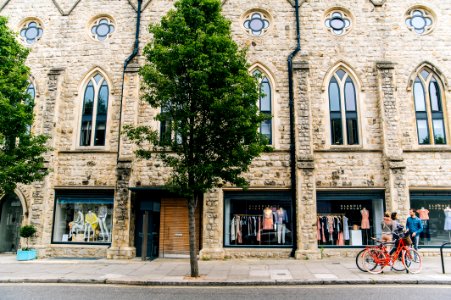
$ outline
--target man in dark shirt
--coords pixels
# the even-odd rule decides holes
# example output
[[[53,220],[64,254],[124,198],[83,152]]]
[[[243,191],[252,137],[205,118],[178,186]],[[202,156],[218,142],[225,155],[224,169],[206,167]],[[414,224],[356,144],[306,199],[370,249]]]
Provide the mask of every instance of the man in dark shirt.
[[[416,210],[412,208],[409,211],[410,217],[407,218],[406,227],[407,231],[410,235],[415,249],[418,250],[418,246],[419,242],[420,234],[423,230],[423,226],[421,221],[416,215]]]

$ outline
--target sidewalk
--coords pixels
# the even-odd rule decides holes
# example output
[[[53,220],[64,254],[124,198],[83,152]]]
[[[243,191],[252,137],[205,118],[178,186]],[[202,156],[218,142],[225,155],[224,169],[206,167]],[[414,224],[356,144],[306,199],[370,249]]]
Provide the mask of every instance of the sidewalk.
[[[0,255],[0,283],[20,283],[24,282],[43,283],[77,283],[108,284],[141,285],[191,285],[212,286],[253,285],[314,285],[339,284],[451,284],[451,257],[445,257],[445,266],[448,274],[442,274],[440,257],[425,257],[423,263],[423,271],[419,274],[407,274],[403,272],[390,271],[387,267],[384,273],[375,275],[362,272],[357,269],[354,258],[346,258],[338,257],[319,260],[303,260],[285,259],[279,260],[255,259],[216,261],[199,261],[200,277],[195,279],[189,277],[190,266],[188,259],[159,259],[143,262],[139,259],[124,261],[101,259],[62,259],[52,258],[23,262],[17,262],[14,255]]]

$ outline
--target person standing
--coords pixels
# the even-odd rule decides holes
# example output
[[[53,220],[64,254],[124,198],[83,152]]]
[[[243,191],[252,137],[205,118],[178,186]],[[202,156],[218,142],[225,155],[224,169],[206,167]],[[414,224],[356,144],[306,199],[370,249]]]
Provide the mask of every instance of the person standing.
[[[384,217],[381,223],[382,231],[382,241],[387,242],[392,242],[393,238],[394,225],[394,221],[390,218],[390,214],[387,212],[385,212]]]
[[[409,214],[411,216],[407,218],[406,227],[407,231],[411,237],[413,243],[414,249],[418,250],[418,246],[419,242],[420,234],[423,230],[423,225],[421,221],[416,215],[416,210],[412,208],[409,210]]]

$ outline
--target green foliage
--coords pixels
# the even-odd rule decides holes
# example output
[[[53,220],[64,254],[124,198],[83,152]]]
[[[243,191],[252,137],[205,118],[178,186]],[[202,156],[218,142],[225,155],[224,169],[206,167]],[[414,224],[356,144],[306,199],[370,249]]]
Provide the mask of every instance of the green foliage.
[[[257,104],[259,95],[257,80],[249,74],[244,50],[240,50],[231,37],[230,22],[223,17],[220,12],[221,4],[219,0],[181,0],[175,3],[175,10],[171,10],[157,25],[151,25],[149,30],[155,39],[143,49],[148,63],[139,70],[143,80],[144,99],[153,107],[162,109],[156,119],[168,125],[169,135],[166,134],[164,143],[160,143],[159,134],[149,127],[126,127],[127,136],[139,145],[138,155],[148,159],[155,152],[173,171],[168,187],[173,191],[188,198],[206,191],[224,181],[246,188],[247,182],[240,174],[247,170],[253,158],[266,149],[264,138],[257,132],[262,121],[269,117],[259,113]]]
[[[25,64],[26,59],[29,51],[16,40],[15,35],[7,26],[7,19],[0,16],[0,193],[5,193],[14,190],[17,183],[22,183],[26,184],[41,179],[46,175],[46,171],[43,171],[44,165],[42,154],[48,150],[45,145],[47,138],[41,135],[37,136],[33,136],[29,130],[33,121],[33,109],[34,105],[33,100],[26,91],[29,84],[29,69]]]
[[[26,225],[21,227],[19,233],[21,237],[25,238],[29,238],[33,236],[36,232],[36,228],[32,225]]]
[[[19,235],[24,238],[26,238],[27,244],[26,248],[21,249],[23,250],[29,250],[29,238],[33,236],[36,232],[37,231],[35,227],[32,225],[24,225],[26,226],[22,226],[19,231]]]

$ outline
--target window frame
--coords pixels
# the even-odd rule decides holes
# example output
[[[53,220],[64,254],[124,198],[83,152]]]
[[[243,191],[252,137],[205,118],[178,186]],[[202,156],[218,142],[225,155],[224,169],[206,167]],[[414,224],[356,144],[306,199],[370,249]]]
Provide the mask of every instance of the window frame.
[[[360,119],[359,116],[359,111],[360,105],[357,91],[358,87],[356,79],[347,69],[341,67],[336,69],[335,68],[327,83],[327,99],[329,115],[330,144],[331,146],[344,147],[348,146],[353,147],[360,147],[362,144]],[[339,106],[338,110],[332,110],[331,86],[334,82],[337,86],[338,90]],[[348,109],[349,104],[347,96],[346,85],[347,83],[351,83],[353,88],[353,104],[354,110]],[[341,136],[337,139],[334,134],[334,125],[338,119],[339,121]],[[351,132],[356,142],[351,144],[349,142],[351,139]],[[344,73],[341,78],[337,73],[341,71]],[[351,127],[348,121],[351,121],[355,126]],[[336,140],[341,140],[338,142],[333,142]]]
[[[448,135],[446,113],[446,102],[444,88],[439,76],[433,71],[426,67],[422,67],[415,75],[412,82],[412,91],[413,105],[415,117],[415,123],[417,135],[416,135],[418,146],[446,146],[449,140],[447,136]],[[416,96],[415,87],[417,83],[421,84],[423,91],[424,104],[425,110],[417,110],[417,104],[418,100]],[[438,111],[433,110],[433,104],[431,100],[431,84],[436,83],[435,87],[439,89],[437,106],[440,107]],[[436,120],[441,121],[443,132],[443,143],[436,143],[436,137],[434,123]],[[426,120],[427,132],[427,142],[420,142],[420,129],[418,125],[419,121],[423,121]],[[423,72],[427,72],[428,74],[426,78],[423,77]]]
[[[261,110],[262,105],[261,104],[263,97],[259,96],[257,104],[260,113],[271,116],[271,118],[262,122],[259,127],[259,133],[267,137],[268,137],[268,145],[274,145],[274,127],[273,129],[274,124],[273,120],[274,112],[274,86],[273,82],[267,72],[259,68],[254,68],[251,73],[253,77],[257,77],[259,90],[260,94],[262,90],[262,84],[267,82],[269,89],[269,110]],[[269,137],[263,134],[262,130],[264,123],[269,123],[269,131],[270,129]]]
[[[81,99],[79,103],[80,107],[79,108],[80,113],[77,126],[78,129],[75,144],[77,149],[105,149],[108,145],[108,138],[109,136],[108,127],[110,123],[110,114],[112,98],[112,86],[110,81],[104,73],[97,69],[89,73],[89,74],[85,79],[81,87]],[[91,120],[90,141],[88,145],[82,145],[83,118],[85,105],[85,96],[87,88],[91,82],[93,86],[94,94],[93,106],[91,116]],[[99,101],[98,101],[101,90],[105,83],[106,85],[108,98],[107,100],[105,118],[104,140],[103,145],[95,145],[95,140],[98,133],[96,129],[98,125],[98,109]],[[102,76],[98,83],[96,82],[95,77],[98,75]]]

